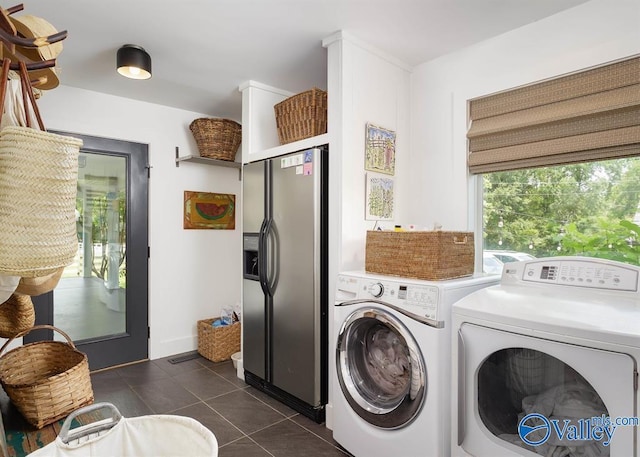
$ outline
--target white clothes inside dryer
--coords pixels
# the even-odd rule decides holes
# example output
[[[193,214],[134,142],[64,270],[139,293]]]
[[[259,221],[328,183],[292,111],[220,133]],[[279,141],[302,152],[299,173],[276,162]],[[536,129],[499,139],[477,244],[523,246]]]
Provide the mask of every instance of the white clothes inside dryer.
[[[538,446],[527,445],[518,434],[518,425],[525,416],[532,413],[538,413],[552,422],[557,419],[564,429],[581,424],[577,421],[608,416],[607,409],[598,393],[583,377],[567,364],[545,353],[525,348],[511,348],[496,352],[485,361],[478,373],[478,399],[480,417],[487,428],[496,436],[503,440],[541,455],[552,457],[598,457],[609,456],[610,449],[598,440],[577,440],[567,434],[560,438],[557,433],[550,433],[548,439]],[[547,428],[539,428],[527,436],[530,442],[543,441]],[[527,426],[543,425],[542,419],[529,419]]]

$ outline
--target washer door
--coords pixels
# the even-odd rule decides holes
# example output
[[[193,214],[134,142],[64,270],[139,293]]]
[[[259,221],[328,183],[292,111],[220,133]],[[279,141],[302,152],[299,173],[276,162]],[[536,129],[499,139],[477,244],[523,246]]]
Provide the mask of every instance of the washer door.
[[[380,308],[374,307],[360,308],[349,315],[340,329],[337,342],[336,357],[338,379],[344,396],[352,408],[359,416],[372,425],[386,429],[396,429],[407,425],[418,415],[426,397],[426,372],[423,357],[415,340],[404,324],[392,314]]]

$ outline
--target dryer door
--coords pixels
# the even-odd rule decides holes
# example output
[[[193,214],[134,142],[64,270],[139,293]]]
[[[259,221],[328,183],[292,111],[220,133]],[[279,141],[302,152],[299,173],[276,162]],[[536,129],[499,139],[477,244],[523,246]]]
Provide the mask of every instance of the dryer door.
[[[419,412],[425,400],[427,387],[427,382],[424,359],[414,338],[404,324],[390,312],[374,306],[366,306],[355,311],[349,315],[339,331],[336,352],[336,361],[338,378],[342,392],[353,410],[362,418],[372,425],[386,429],[397,429],[410,423]]]
[[[471,455],[529,456],[544,455],[635,456],[634,445],[634,416],[635,381],[637,371],[635,362],[628,354],[551,341],[552,335],[536,332],[538,338],[468,323],[462,323],[459,333],[458,443]]]

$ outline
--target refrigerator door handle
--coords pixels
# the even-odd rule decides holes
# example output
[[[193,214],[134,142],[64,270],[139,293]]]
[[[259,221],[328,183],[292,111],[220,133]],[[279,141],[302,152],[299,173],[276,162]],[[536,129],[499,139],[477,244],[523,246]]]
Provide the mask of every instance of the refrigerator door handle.
[[[267,246],[268,258],[266,263],[269,267],[265,270],[266,284],[269,290],[269,294],[273,296],[276,289],[279,277],[279,240],[277,227],[273,219],[269,219],[266,228],[266,234],[265,238],[267,242]]]
[[[267,239],[269,219],[263,219],[259,232],[258,243],[258,276],[260,285],[262,290],[265,295],[271,295],[267,279]]]

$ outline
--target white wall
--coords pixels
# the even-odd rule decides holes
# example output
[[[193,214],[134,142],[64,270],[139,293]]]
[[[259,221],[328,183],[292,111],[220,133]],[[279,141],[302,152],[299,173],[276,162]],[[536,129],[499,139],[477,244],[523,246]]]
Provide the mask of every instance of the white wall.
[[[383,227],[391,227],[395,224],[407,224],[412,223],[408,215],[413,204],[408,179],[410,166],[409,157],[410,133],[409,127],[410,87],[410,69],[405,64],[369,46],[346,33],[342,32],[325,40],[324,44],[329,47],[329,128],[332,148],[331,157],[337,159],[338,169],[331,170],[339,175],[338,190],[334,206],[339,207],[341,241],[338,246],[340,258],[338,268],[342,270],[364,269],[365,243],[366,231],[374,229],[375,221],[365,221],[365,182],[364,155],[366,123],[370,123],[396,132],[396,151],[394,220],[383,223]]]
[[[468,187],[470,182],[466,169],[466,147],[467,103],[468,99],[500,91],[640,53],[640,2],[636,0],[595,0],[463,50],[423,64],[415,69],[411,79],[412,102],[411,109],[411,188],[417,203],[410,208],[411,217],[419,225],[431,226],[437,221],[446,229],[455,230],[473,229],[473,221],[468,220]]]
[[[187,190],[235,194],[239,200],[241,185],[237,169],[182,162],[179,167],[175,167],[175,146],[180,147],[180,155],[198,154],[196,145],[188,126],[193,119],[205,116],[201,114],[64,86],[60,87],[45,93],[38,102],[46,128],[149,144],[149,160],[152,167],[149,191],[149,242],[151,249],[149,264],[149,324],[152,329],[148,355],[153,359],[197,349],[196,320],[219,316],[222,306],[240,303],[241,251],[241,230],[186,230],[182,229],[183,205],[183,191]],[[241,208],[239,204],[236,209],[236,226],[239,227]],[[131,84],[145,84],[133,80]],[[128,306],[138,306],[129,302]]]

